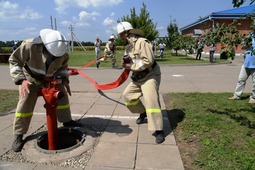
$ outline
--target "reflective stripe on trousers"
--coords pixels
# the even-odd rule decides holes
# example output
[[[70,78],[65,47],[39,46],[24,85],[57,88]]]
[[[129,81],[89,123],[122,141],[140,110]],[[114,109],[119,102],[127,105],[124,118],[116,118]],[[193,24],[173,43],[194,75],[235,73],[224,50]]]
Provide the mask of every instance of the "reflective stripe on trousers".
[[[160,76],[158,77],[156,76],[149,79],[144,82],[138,82],[140,83],[135,82],[131,82],[126,88],[123,93],[124,100],[127,107],[132,113],[142,113],[146,111],[147,115],[148,123],[148,129],[152,131],[158,130],[162,130],[163,128],[163,121],[161,109],[159,99],[158,88],[160,80]],[[144,102],[143,103],[140,99],[142,96],[144,100]]]

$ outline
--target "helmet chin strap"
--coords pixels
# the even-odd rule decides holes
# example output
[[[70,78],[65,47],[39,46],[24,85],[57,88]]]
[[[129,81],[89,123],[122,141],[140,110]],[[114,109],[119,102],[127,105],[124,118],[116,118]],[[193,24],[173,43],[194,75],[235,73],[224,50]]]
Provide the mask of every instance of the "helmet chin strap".
[[[123,29],[126,33],[126,30],[122,22],[121,23],[121,24],[123,28]]]
[[[122,22],[121,23],[121,24],[125,33],[126,33],[126,36],[128,36],[128,32]]]

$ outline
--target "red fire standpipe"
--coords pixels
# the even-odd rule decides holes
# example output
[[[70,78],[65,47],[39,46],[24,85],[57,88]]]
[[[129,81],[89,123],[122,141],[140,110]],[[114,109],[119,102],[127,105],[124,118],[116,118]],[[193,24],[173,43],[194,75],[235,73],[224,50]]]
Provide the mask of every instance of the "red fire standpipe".
[[[57,105],[56,101],[57,99],[61,99],[64,96],[56,87],[57,84],[60,84],[60,82],[56,80],[53,80],[48,82],[47,86],[43,86],[43,88],[38,92],[40,96],[43,96],[45,103],[44,107],[46,108],[47,125],[48,131],[48,150],[57,150],[58,148],[58,135],[57,120],[56,111]]]

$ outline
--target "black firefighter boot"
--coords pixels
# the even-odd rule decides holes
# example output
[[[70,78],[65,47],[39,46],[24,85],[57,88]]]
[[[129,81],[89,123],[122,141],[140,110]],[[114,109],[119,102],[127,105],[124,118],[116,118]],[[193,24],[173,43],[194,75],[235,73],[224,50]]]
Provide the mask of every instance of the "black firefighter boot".
[[[22,134],[17,134],[14,136],[14,140],[12,146],[12,150],[15,152],[20,152],[22,150],[24,143],[23,138],[22,140],[23,136]]]
[[[98,59],[96,62],[96,67],[99,68],[100,62]]]
[[[137,124],[141,124],[144,123],[145,118],[147,117],[146,112],[143,113],[142,112],[136,121]]]
[[[165,141],[165,136],[163,130],[159,130],[155,132],[155,137],[156,137],[155,141],[158,145],[159,144]]]

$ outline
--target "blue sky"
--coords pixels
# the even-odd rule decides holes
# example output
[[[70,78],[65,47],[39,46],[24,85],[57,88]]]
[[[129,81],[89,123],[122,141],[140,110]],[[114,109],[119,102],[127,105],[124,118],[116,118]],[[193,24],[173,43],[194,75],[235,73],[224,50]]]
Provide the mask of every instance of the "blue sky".
[[[54,21],[56,18],[57,29],[65,35],[67,39],[70,39],[70,25],[72,25],[74,33],[77,38],[76,41],[89,41],[94,42],[97,36],[105,43],[111,34],[116,34],[116,28],[117,20],[126,15],[130,15],[130,9],[134,7],[138,16],[143,2],[144,2],[150,14],[150,18],[156,23],[161,36],[167,36],[167,26],[171,21],[176,20],[179,28],[181,28],[199,19],[199,17],[203,17],[215,12],[231,9],[233,9],[232,0],[0,0],[0,41],[4,41],[21,40],[38,36],[39,31],[42,29],[51,27],[50,16],[53,18],[53,27],[55,27]],[[243,5],[244,6],[248,5],[249,1]]]

